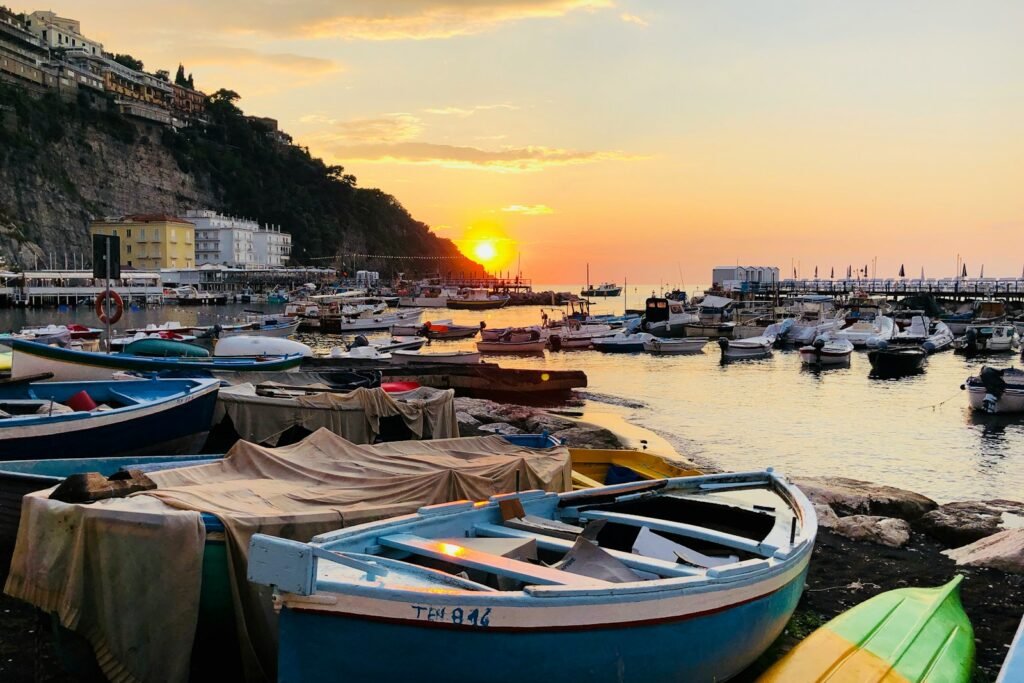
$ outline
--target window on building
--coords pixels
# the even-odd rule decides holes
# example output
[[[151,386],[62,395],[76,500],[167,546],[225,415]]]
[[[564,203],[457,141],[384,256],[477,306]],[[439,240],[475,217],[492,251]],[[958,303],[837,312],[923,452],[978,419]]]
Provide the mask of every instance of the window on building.
[[[139,241],[144,241],[145,239],[145,229],[140,227],[139,231],[139,235],[138,237]]]
[[[172,243],[176,243],[177,239],[176,235],[176,231],[175,229],[171,229],[170,234],[170,240]]]
[[[133,253],[132,252],[132,245],[130,244],[129,243],[126,247],[126,252],[129,254]]]
[[[127,229],[126,230],[126,235],[129,239],[132,235],[132,230],[133,229],[129,228]]]

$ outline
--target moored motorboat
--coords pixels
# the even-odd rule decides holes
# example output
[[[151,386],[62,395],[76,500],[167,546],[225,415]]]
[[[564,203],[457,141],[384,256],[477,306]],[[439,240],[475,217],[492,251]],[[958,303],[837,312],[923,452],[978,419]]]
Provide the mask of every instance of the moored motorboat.
[[[155,453],[190,453],[201,447],[210,427],[220,381],[210,379],[111,380],[103,381],[14,383],[0,387],[0,459],[65,457],[70,454],[82,457]]]
[[[901,330],[896,333],[885,345],[902,345],[919,346],[928,353],[935,353],[952,347],[954,340],[954,336],[947,324],[941,320],[931,318],[923,314],[915,312]],[[882,346],[882,341],[875,342],[869,341],[869,349]]]
[[[428,339],[435,340],[449,340],[466,339],[474,337],[486,327],[484,323],[475,326],[459,325],[454,324],[450,320],[434,322],[427,321],[417,332]],[[392,334],[395,334],[395,329],[392,327]]]
[[[629,332],[621,331],[617,333],[601,337],[592,338],[592,345],[595,350],[612,353],[636,353],[645,351],[645,344],[656,339],[652,334],[641,332]]]
[[[488,681],[554,680],[567,670],[589,681],[634,681],[725,680],[745,669],[782,631],[800,597],[818,525],[813,507],[801,491],[771,471],[682,478],[611,486],[560,494],[537,491],[493,496],[487,503],[460,502],[421,508],[417,514],[322,534],[307,545],[259,534],[252,537],[247,575],[253,583],[276,587],[280,609],[278,669],[299,680],[312,680],[325,673],[348,680],[413,680],[478,681],[483,670]],[[353,657],[341,645],[357,637],[363,656]],[[441,649],[460,652],[459,662],[435,656]],[[404,657],[385,656],[403,642]]]
[[[975,653],[974,631],[959,598],[959,585],[964,577],[956,576],[953,580],[938,588],[902,588],[884,592],[848,610],[819,628],[789,652],[758,679],[759,683],[787,683],[793,681],[857,681],[863,683],[879,683],[883,681],[965,683],[971,680]]]
[[[490,295],[486,289],[478,288],[471,288],[460,291],[457,295],[449,296],[446,303],[447,308],[463,310],[484,310],[501,308],[507,305],[511,296],[498,294]]]
[[[921,347],[889,347],[884,343],[867,354],[872,367],[872,374],[881,377],[896,377],[913,374],[921,371],[927,354]]]
[[[702,352],[708,341],[708,337],[688,337],[684,338],[655,338],[644,343],[644,351],[656,355],[673,355],[698,353]]]
[[[205,372],[217,370],[243,372],[289,370],[296,368],[302,361],[302,355],[243,358],[234,357],[210,358],[169,358],[143,357],[122,353],[107,354],[67,349],[20,340],[12,340],[13,362],[12,374],[14,378],[50,373],[54,381],[109,380],[114,373],[121,371],[148,372],[172,371],[179,372]],[[259,338],[268,341],[272,338]]]
[[[806,365],[829,366],[849,364],[855,345],[848,339],[841,338],[831,339],[819,336],[811,345],[800,347],[799,352],[802,363]]]
[[[581,289],[580,295],[586,297],[616,297],[621,295],[622,287],[612,283],[604,283],[594,286],[587,286]]]
[[[686,336],[687,332],[686,326],[701,323],[698,315],[686,312],[682,302],[670,300],[662,297],[651,297],[646,300],[642,326],[644,331],[659,337],[681,337]]]
[[[223,328],[219,335],[223,338],[240,334],[250,336],[285,337],[295,334],[303,321],[298,317],[290,317],[260,316],[237,329]]]
[[[855,347],[877,346],[878,342],[891,340],[896,333],[896,325],[892,318],[882,315],[876,315],[872,317],[859,316],[855,318],[847,316],[841,326],[833,332],[836,338],[848,340]]]
[[[971,357],[982,354],[1001,353],[1007,353],[1014,350],[1018,345],[1015,325],[1007,323],[1000,323],[989,325],[971,325],[967,327],[963,337],[954,342],[955,352]]]
[[[25,337],[30,338],[50,337],[55,335],[60,336],[65,330],[72,340],[91,340],[100,338],[102,330],[98,328],[92,328],[75,323],[71,323],[66,325],[52,325],[30,328],[23,328],[19,333]]]
[[[477,350],[483,353],[530,354],[542,354],[547,346],[547,341],[542,339],[536,339],[521,341],[510,340],[486,341],[482,341],[476,342]]]
[[[956,336],[965,334],[968,327],[972,325],[992,325],[1003,321],[1006,317],[1006,308],[1004,302],[995,300],[977,300],[966,304],[953,314],[942,315],[941,320],[946,323],[952,333]]]
[[[721,358],[723,362],[734,360],[757,359],[766,358],[772,355],[772,349],[777,337],[772,334],[766,334],[761,336],[738,339],[718,338],[718,344],[721,350]]]
[[[1024,371],[1016,368],[1000,369],[984,366],[978,375],[968,378],[960,388],[967,391],[969,404],[972,409],[993,414],[1019,413],[1024,412]]]

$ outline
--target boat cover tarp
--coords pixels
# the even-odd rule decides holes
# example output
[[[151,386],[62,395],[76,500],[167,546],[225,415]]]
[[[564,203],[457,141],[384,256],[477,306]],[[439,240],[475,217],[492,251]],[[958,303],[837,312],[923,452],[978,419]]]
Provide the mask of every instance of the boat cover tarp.
[[[707,295],[700,301],[699,306],[702,308],[706,308],[723,309],[735,303],[733,299],[727,297],[723,297],[711,295]]]
[[[205,533],[199,512],[215,514],[225,526],[233,598],[246,680],[276,680],[276,621],[269,588],[249,584],[246,578],[248,544],[253,533],[265,533],[302,541],[334,529],[416,511],[420,506],[465,499],[478,500],[516,489],[571,490],[571,461],[567,447],[533,449],[512,444],[499,436],[357,445],[323,428],[295,445],[274,449],[239,441],[222,461],[200,466],[149,473],[159,488],[130,497],[77,506],[47,499],[48,490],[24,497],[17,543],[5,592],[58,616],[61,624],[84,635],[91,642],[103,671],[113,681],[186,681],[197,620]]]
[[[220,389],[213,424],[219,424],[226,416],[230,417],[236,431],[243,440],[276,445],[280,436],[296,425],[314,433],[318,428],[327,428],[354,443],[372,443],[381,430],[380,418],[398,415],[417,438],[454,438],[459,436],[454,404],[454,390],[441,390],[423,387],[409,391],[390,394],[379,388],[358,388],[348,393],[322,393],[282,398],[257,395],[256,386],[250,382]],[[329,389],[327,385],[313,384],[305,388]]]

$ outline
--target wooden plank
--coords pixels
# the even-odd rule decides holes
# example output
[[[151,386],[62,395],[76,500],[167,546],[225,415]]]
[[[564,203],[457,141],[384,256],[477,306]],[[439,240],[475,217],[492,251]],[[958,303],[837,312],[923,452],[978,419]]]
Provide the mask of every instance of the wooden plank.
[[[668,577],[686,577],[703,575],[703,570],[689,567],[676,563],[637,555],[623,551],[601,548],[631,568]],[[491,524],[484,523],[475,525],[474,529],[477,534],[492,537],[534,539],[538,547],[544,550],[567,553],[573,546],[573,542],[562,539]]]
[[[409,534],[397,534],[378,538],[380,545],[457,565],[513,578],[535,585],[607,585],[607,582],[554,569],[477,551],[460,545],[432,540]]]
[[[636,515],[597,510],[589,510],[581,512],[580,519],[602,519],[612,523],[635,527],[646,527],[654,531],[658,531],[715,543],[730,548],[741,550],[768,557],[778,550],[777,546],[758,542],[750,539],[689,524],[655,519]]]

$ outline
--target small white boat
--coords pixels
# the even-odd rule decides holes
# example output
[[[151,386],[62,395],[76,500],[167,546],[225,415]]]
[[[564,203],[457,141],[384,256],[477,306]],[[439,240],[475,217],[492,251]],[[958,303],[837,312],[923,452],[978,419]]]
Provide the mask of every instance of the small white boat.
[[[484,341],[498,341],[507,336],[509,341],[529,341],[539,337],[541,339],[547,339],[552,332],[552,328],[544,328],[539,326],[523,327],[485,328],[481,329],[481,339]]]
[[[761,336],[738,339],[719,338],[718,343],[721,350],[721,357],[723,362],[732,360],[755,359],[768,358],[772,353],[772,349],[777,337],[773,335],[761,335]]]
[[[879,341],[890,341],[896,333],[896,326],[892,318],[880,314],[871,318],[846,318],[844,326],[835,331],[836,338],[850,341],[854,347],[876,347]]]
[[[1016,368],[997,369],[986,366],[982,368],[978,376],[970,377],[960,388],[968,392],[969,405],[972,409],[993,414],[1020,413],[1024,411],[1024,371]]]
[[[708,337],[692,337],[688,338],[659,338],[653,339],[644,343],[644,351],[656,355],[672,355],[697,353],[702,352],[704,347],[708,341]]]
[[[1009,323],[999,323],[988,325],[974,325],[968,326],[964,336],[955,342],[957,352],[970,356],[982,354],[1011,352],[1017,348],[1018,344],[1015,326]]]
[[[329,355],[331,359],[365,360],[372,360],[390,363],[392,359],[392,354],[387,352],[382,352],[378,347],[370,345],[364,346],[354,346],[348,349],[338,346],[331,348]]]
[[[239,335],[218,340],[214,348],[214,356],[222,357],[288,356],[298,354],[304,357],[312,357],[313,353],[311,348],[305,344],[292,340],[274,337]]]
[[[935,320],[923,315],[914,315],[907,327],[892,338],[891,343],[897,345],[920,345],[927,353],[935,353],[951,347],[954,341],[954,336],[947,324],[940,320]],[[868,348],[876,348],[881,345],[869,341]]]
[[[133,335],[112,338],[110,342],[112,349],[118,350],[136,341],[147,339],[159,339],[190,343],[196,341],[196,336],[192,335],[170,332],[148,333],[139,332]]]
[[[829,366],[848,365],[855,346],[849,339],[841,338],[830,339],[820,336],[813,344],[799,348],[800,361],[806,365]]]
[[[462,365],[467,364],[476,364],[480,362],[481,356],[480,352],[458,350],[452,351],[422,353],[418,351],[396,350],[391,353],[391,362],[398,365],[413,364],[434,364],[438,363]]]
[[[482,341],[475,343],[479,352],[486,353],[530,353],[534,354],[543,353],[548,341],[541,339],[518,341]]]
[[[613,335],[594,338],[592,342],[594,349],[602,352],[619,353],[630,353],[643,352],[645,349],[645,344],[655,339],[654,335],[642,332],[638,333],[620,332]]]

